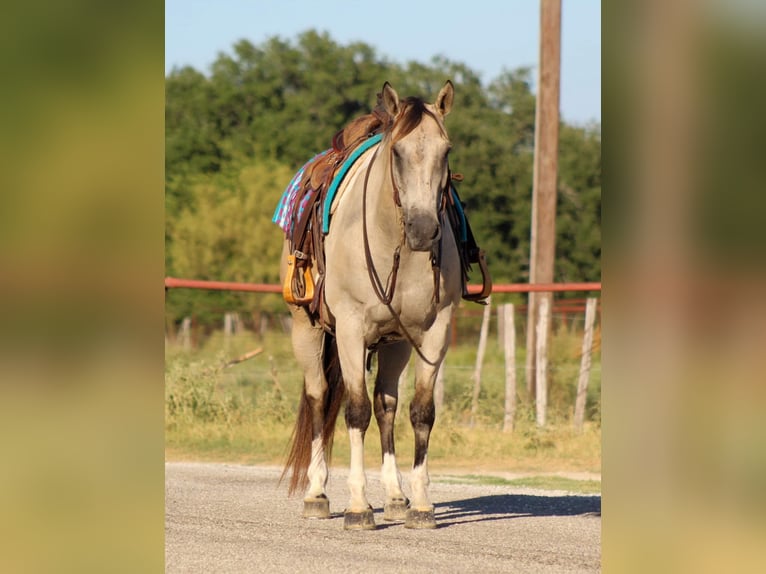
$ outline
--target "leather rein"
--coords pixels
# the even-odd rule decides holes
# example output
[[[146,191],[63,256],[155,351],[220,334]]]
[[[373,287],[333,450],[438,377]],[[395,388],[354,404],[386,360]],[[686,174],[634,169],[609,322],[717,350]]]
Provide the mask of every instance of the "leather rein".
[[[364,251],[368,274],[375,295],[382,304],[386,306],[397,324],[398,328],[422,360],[430,366],[437,366],[440,361],[431,361],[424,355],[419,346],[404,325],[401,318],[392,305],[400,261],[401,248],[404,240],[404,232],[401,241],[394,251],[392,267],[385,287],[375,267],[370,248],[367,224],[367,198],[368,182],[372,167],[383,144],[382,141],[375,150],[366,169],[363,187],[362,223]],[[439,283],[441,252],[441,237],[432,250],[431,255],[431,261],[434,279],[434,301],[439,302]],[[393,199],[397,208],[401,208],[400,196],[393,172],[393,161],[389,156],[390,176],[393,192]],[[445,194],[444,189],[441,193],[439,210],[441,215],[445,207]],[[450,184],[450,179],[448,175],[447,192]],[[430,115],[429,111],[424,111]]]

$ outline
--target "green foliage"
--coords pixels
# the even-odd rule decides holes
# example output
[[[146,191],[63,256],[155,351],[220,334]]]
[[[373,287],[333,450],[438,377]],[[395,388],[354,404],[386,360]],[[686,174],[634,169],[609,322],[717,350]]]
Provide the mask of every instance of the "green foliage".
[[[176,216],[169,220],[167,227],[171,235],[166,250],[176,276],[200,279],[268,283],[277,283],[279,278],[279,259],[282,247],[282,234],[271,221],[274,209],[284,188],[284,182],[290,179],[292,170],[270,159],[253,165],[232,165],[222,172],[208,175],[202,174],[187,180],[185,191],[187,200]],[[168,294],[167,302],[168,310],[175,318],[194,314],[204,323],[216,321],[225,310],[249,312],[254,306],[283,308],[275,297],[267,298],[261,295],[225,292],[212,293],[182,290],[177,290]],[[255,298],[260,296],[263,300],[256,302]]]
[[[418,95],[431,100],[448,77],[456,86],[456,106],[446,122],[453,142],[451,168],[466,178],[458,187],[479,244],[485,249],[495,282],[522,282],[528,279],[535,112],[531,70],[525,68],[504,72],[484,86],[478,73],[464,64],[436,56],[427,63],[394,64],[378,56],[374,48],[360,41],[340,46],[328,34],[307,30],[292,41],[274,37],[257,46],[245,40],[235,43],[230,54],[220,54],[207,75],[190,67],[173,70],[166,79],[166,274],[200,279],[276,281],[281,231],[269,221],[281,193],[296,170],[314,154],[328,147],[335,132],[351,119],[372,109],[383,81],[389,80],[401,95]],[[561,125],[556,277],[560,281],[588,281],[600,279],[601,127]],[[190,314],[200,323],[213,326],[224,311],[278,307],[278,299],[258,295],[169,292],[167,299],[168,321],[175,322]]]

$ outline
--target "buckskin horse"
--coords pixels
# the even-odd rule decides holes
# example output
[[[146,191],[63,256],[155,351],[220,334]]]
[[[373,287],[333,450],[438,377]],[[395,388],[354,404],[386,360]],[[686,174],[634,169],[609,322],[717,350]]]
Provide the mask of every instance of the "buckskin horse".
[[[403,520],[407,528],[435,528],[434,507],[429,497],[428,447],[435,416],[433,393],[437,371],[445,356],[452,314],[462,295],[461,262],[453,227],[445,210],[451,190],[448,156],[451,144],[443,121],[453,107],[453,84],[447,81],[432,104],[415,97],[401,99],[387,81],[379,95],[378,111],[384,116],[380,136],[351,166],[338,187],[331,210],[325,209],[329,222],[325,221],[323,277],[313,277],[323,283],[318,311],[311,313],[305,305],[288,303],[292,316],[292,342],[294,354],[304,373],[304,385],[290,451],[283,476],[291,470],[289,490],[305,492],[303,517],[328,518],[330,514],[326,488],[329,458],[336,421],[343,401],[350,443],[349,500],[344,512],[344,529],[375,529],[373,512],[367,496],[363,451],[365,437],[373,412],[379,428],[382,454],[382,483],[385,489],[384,520]],[[415,444],[409,499],[405,494],[395,457],[394,422],[398,399],[398,380],[414,349],[416,356],[414,396],[409,409]],[[365,373],[373,353],[378,353],[372,402],[368,396]],[[286,240],[281,267],[283,282],[291,264],[291,245]]]

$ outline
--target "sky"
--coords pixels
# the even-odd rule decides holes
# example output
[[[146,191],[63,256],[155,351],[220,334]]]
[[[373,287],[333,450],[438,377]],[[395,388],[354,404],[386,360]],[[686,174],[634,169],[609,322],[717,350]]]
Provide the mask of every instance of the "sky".
[[[206,74],[220,52],[231,54],[233,43],[245,38],[257,46],[275,35],[294,42],[299,34],[309,29],[328,32],[333,41],[342,45],[355,41],[361,41],[374,47],[379,57],[402,64],[412,61],[428,64],[436,54],[465,65],[479,73],[485,86],[504,70],[529,67],[536,72],[539,53],[539,23],[540,9],[538,0],[451,0],[429,1],[403,0],[354,1],[348,0],[165,0],[165,72],[188,64]],[[601,120],[601,0],[562,0],[561,117],[569,123],[582,124]]]

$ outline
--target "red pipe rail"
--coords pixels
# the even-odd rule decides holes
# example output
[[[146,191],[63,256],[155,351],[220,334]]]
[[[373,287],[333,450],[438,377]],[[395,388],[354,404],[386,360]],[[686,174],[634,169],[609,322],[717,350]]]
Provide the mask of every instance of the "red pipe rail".
[[[195,280],[165,277],[165,288],[185,288],[215,290],[255,292],[268,293],[281,293],[283,288],[279,285],[252,283],[231,282],[200,280]]]
[[[282,293],[282,285],[270,284],[197,280],[166,277],[164,281],[165,288],[185,288],[215,290],[274,293]],[[601,291],[601,282],[582,282],[578,283],[520,284],[493,284],[492,293],[559,292],[576,291]],[[480,285],[469,286],[469,292],[474,293],[480,292]]]

